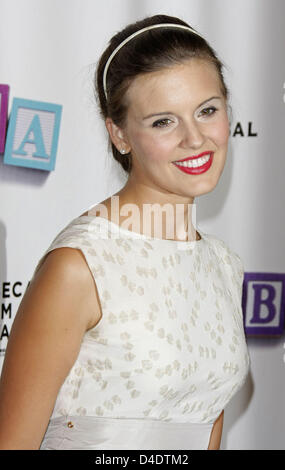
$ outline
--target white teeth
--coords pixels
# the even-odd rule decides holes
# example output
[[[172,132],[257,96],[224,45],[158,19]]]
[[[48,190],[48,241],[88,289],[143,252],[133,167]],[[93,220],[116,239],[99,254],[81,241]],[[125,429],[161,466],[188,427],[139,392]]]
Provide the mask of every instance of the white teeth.
[[[210,158],[210,153],[209,155],[198,158],[199,159],[190,160],[183,162],[175,162],[176,165],[186,167],[192,168],[201,166],[205,164]]]

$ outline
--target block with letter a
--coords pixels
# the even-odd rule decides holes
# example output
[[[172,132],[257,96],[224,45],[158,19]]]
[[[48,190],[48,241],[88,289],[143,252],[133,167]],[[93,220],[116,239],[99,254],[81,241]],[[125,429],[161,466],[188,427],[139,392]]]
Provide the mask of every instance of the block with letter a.
[[[62,109],[62,105],[44,102],[28,100],[20,98],[14,98],[10,118],[7,135],[4,159],[5,164],[21,166],[49,171],[54,170],[58,143],[59,131]]]

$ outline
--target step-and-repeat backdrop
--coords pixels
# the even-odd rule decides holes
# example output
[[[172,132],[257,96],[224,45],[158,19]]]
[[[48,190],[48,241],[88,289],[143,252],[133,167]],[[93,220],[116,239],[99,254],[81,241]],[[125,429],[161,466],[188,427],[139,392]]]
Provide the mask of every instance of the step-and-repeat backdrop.
[[[93,92],[93,76],[96,64],[110,37],[128,23],[159,13],[181,17],[203,34],[214,48],[225,65],[225,77],[231,93],[232,118],[228,157],[221,179],[214,191],[195,199],[198,226],[204,231],[220,237],[242,257],[245,269],[242,301],[245,327],[251,362],[250,373],[245,384],[225,410],[222,449],[285,449],[285,365],[284,312],[285,251],[284,247],[285,101],[285,2],[281,0],[139,0],[107,0],[103,1],[85,0],[0,0],[0,243],[0,280],[1,292],[0,351],[1,369],[12,324],[20,302],[39,258],[55,236],[70,220],[117,191],[124,185],[126,178],[109,153],[104,125],[100,120]]]

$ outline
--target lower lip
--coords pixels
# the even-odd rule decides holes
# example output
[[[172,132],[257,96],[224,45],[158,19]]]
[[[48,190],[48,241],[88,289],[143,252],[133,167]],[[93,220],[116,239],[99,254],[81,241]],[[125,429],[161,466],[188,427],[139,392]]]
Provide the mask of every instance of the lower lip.
[[[199,174],[206,172],[211,166],[213,158],[213,153],[211,153],[210,156],[209,160],[203,165],[198,167],[186,167],[174,164],[178,169],[185,173],[190,174],[196,175]]]

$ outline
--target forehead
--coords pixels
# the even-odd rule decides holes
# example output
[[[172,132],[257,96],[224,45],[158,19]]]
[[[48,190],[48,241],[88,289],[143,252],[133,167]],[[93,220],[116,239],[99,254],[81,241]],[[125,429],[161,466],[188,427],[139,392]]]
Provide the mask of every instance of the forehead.
[[[214,95],[222,95],[220,78],[214,64],[198,59],[190,59],[189,61],[156,71],[140,75],[133,80],[126,93],[127,103],[129,110],[139,114],[148,111],[150,106],[154,109],[161,106],[170,109],[181,104],[194,105],[201,102]]]

